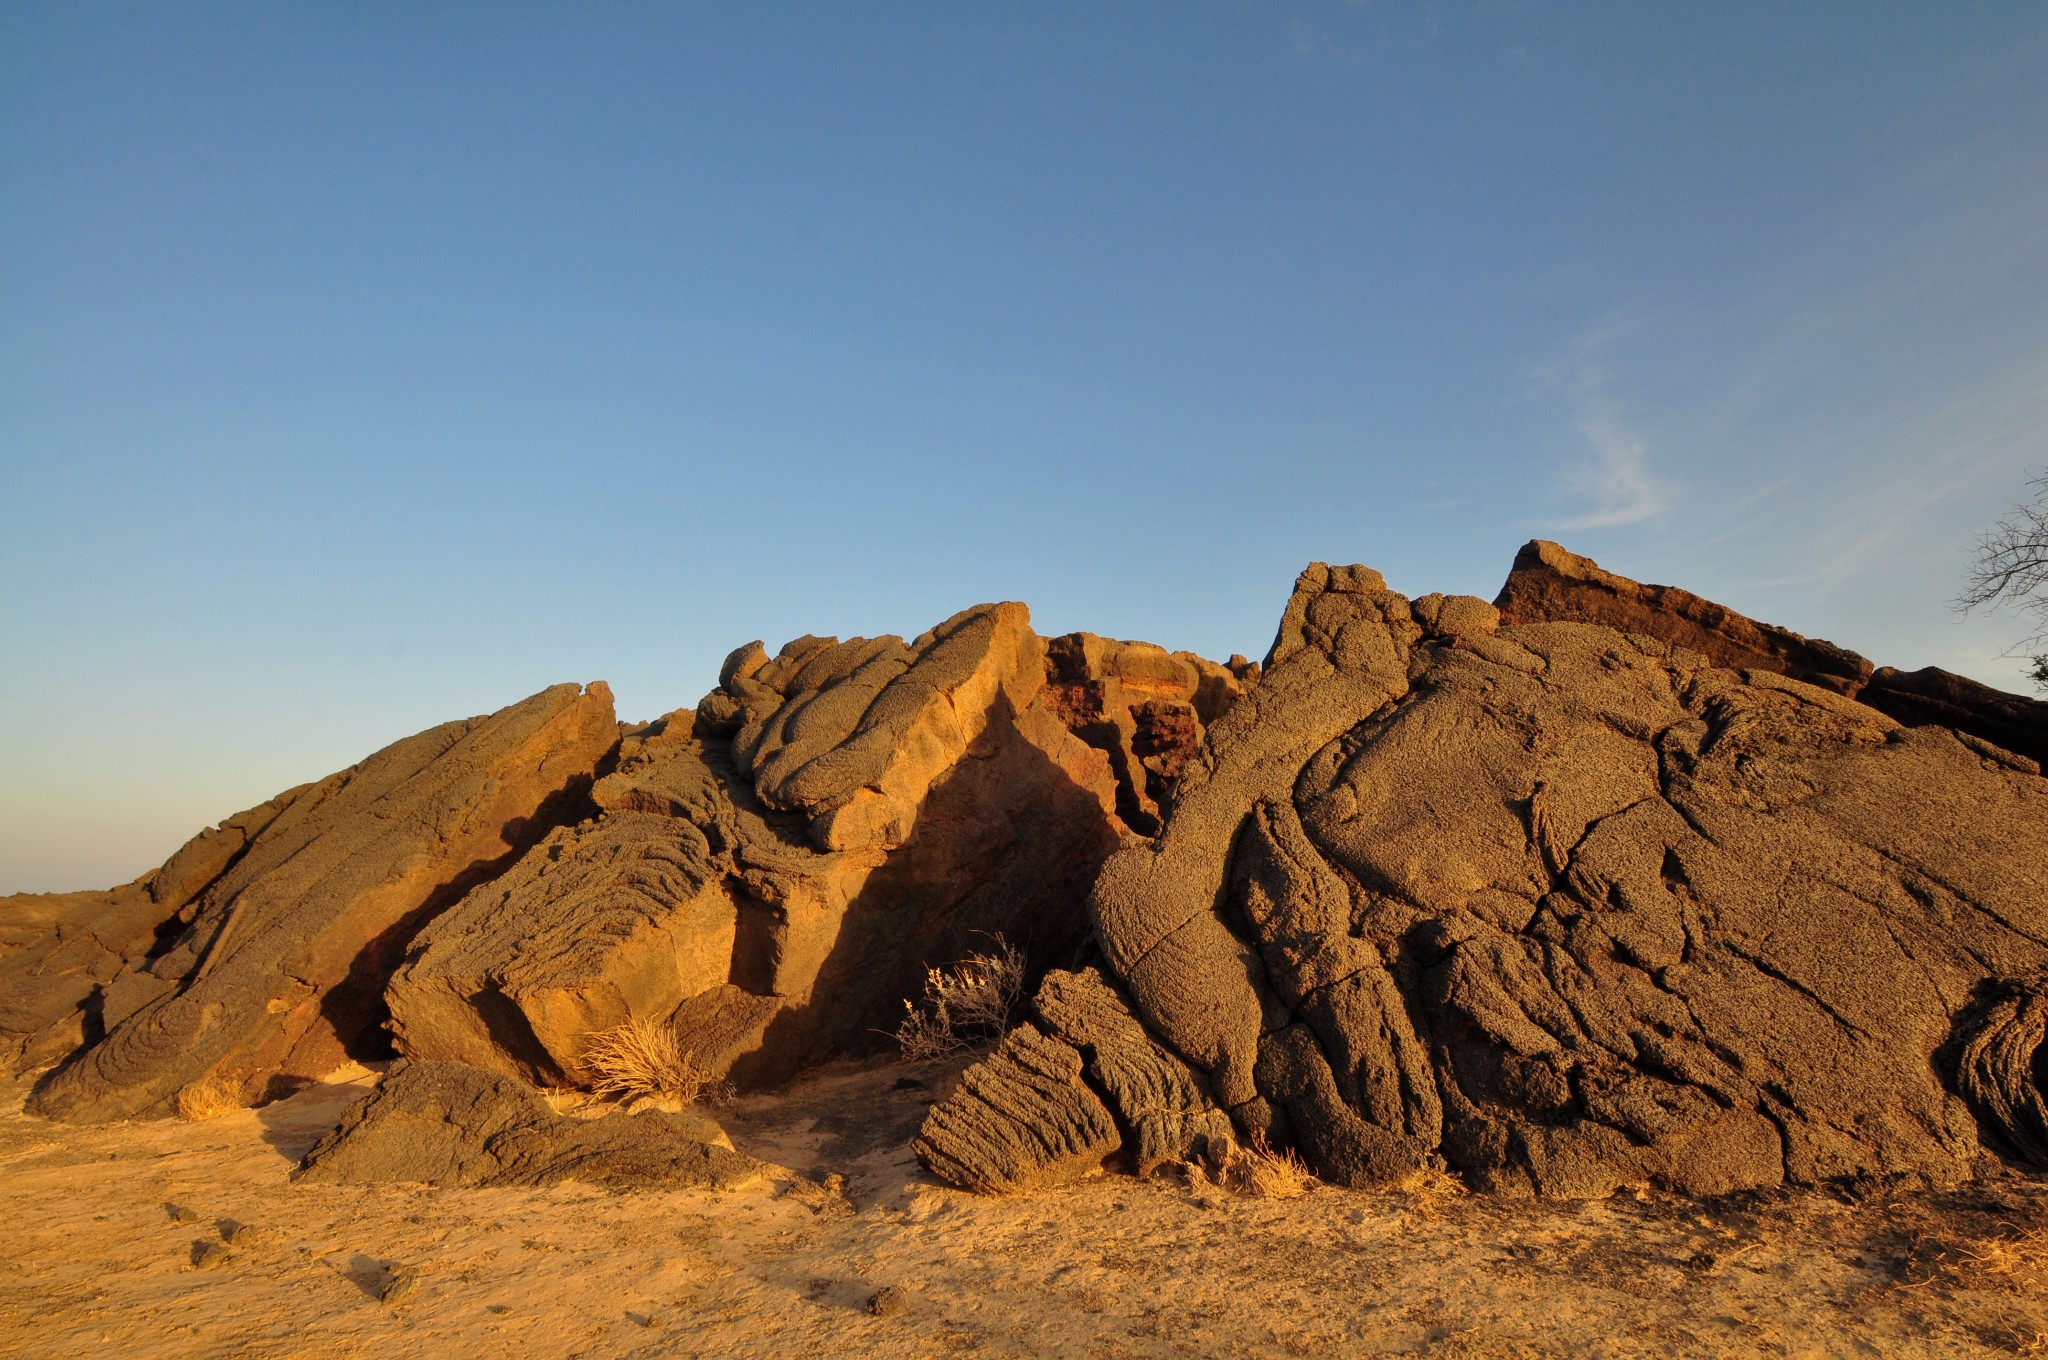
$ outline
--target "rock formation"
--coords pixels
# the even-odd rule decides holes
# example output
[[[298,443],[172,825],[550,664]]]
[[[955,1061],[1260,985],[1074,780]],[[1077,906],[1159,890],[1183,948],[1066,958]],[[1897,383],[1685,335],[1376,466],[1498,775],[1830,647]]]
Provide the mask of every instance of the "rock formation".
[[[1079,634],[1041,640],[1020,604],[973,607],[914,640],[809,638],[736,650],[697,707],[621,729],[604,686],[559,686],[488,717],[440,726],[206,831],[151,875],[105,893],[0,898],[0,1050],[17,1071],[53,1061],[29,1108],[85,1122],[167,1113],[191,1087],[256,1103],[388,1040],[408,1061],[308,1159],[305,1175],[461,1184],[727,1182],[750,1171],[694,1116],[561,1119],[531,1087],[592,1082],[592,1037],[630,1022],[667,1028],[703,1075],[749,1087],[885,1041],[927,973],[1003,937],[1025,951],[1036,986],[1022,1020],[928,1117],[916,1148],[935,1173],[987,1192],[1042,1186],[1114,1161],[1138,1171],[1214,1155],[1232,1138],[1294,1148],[1328,1180],[1384,1183],[1442,1164],[1499,1193],[1589,1196],[1644,1182],[1693,1193],[1877,1175],[1954,1183],[1984,1151],[2048,1165],[2048,708],[1934,670],[1903,674],[1674,589],[1635,584],[1548,543],[1525,547],[1499,599],[1397,595],[1369,568],[1313,566],[1300,577],[1263,666]]]
[[[1157,839],[1128,841],[1103,866],[1088,905],[1109,970],[1164,1056],[1185,1062],[1242,1133],[1297,1147],[1322,1176],[1351,1185],[1395,1179],[1442,1158],[1482,1189],[1586,1196],[1649,1181],[1692,1193],[1900,1172],[1943,1184],[1968,1174],[1980,1135],[2024,1152],[2038,1135],[2042,1050],[2038,978],[2048,966],[2048,787],[2028,761],[1940,727],[1908,728],[1843,694],[1859,673],[1837,650],[1677,600],[1664,630],[1550,622],[1500,626],[1496,609],[1469,597],[1403,599],[1367,569],[1314,567],[1300,579],[1259,683],[1213,726],[1179,778]],[[1003,1187],[1069,1172],[1105,1144],[1061,1080],[1112,1107],[1111,1085],[1087,1069],[1087,1044],[1040,1032],[982,1066],[929,1119],[921,1147],[930,1166],[964,1184]],[[1682,640],[1706,631],[1741,642],[1746,669],[1728,669]],[[1039,1153],[1014,1128],[1046,1131]],[[1786,678],[1796,666],[1831,683]],[[1114,1141],[1138,1138],[1127,1116]]]
[[[597,767],[619,740],[608,689],[559,685],[492,715],[443,725],[388,747],[359,764],[278,800],[222,872],[189,904],[190,922],[161,948],[130,958],[98,994],[105,1037],[76,1053],[37,1087],[29,1108],[52,1117],[91,1122],[168,1113],[181,1089],[203,1080],[246,1102],[260,1101],[335,1067],[349,1050],[378,1041],[384,980],[416,930],[479,881],[497,873],[556,824],[582,816]]]
[[[1640,584],[1601,569],[1595,562],[1541,539],[1523,546],[1495,603],[1507,623],[1588,622],[1681,645],[1723,667],[1774,671],[1859,700],[1909,726],[1945,725],[2040,764],[2048,763],[2048,703],[2009,694],[1932,666],[1911,673],[1877,666],[1854,652],[1749,618],[1675,587]]]
[[[1203,1154],[1210,1139],[1232,1137],[1229,1117],[1214,1105],[1203,1078],[1152,1039],[1098,967],[1049,972],[1033,1000],[1034,1019],[1012,1029],[989,1059],[969,1070],[957,1094],[933,1109],[915,1144],[921,1159],[940,1176],[983,1193],[1012,1193],[1094,1170],[1128,1145],[1128,1168],[1140,1174]]]
[[[1048,641],[1046,704],[1081,740],[1107,753],[1117,784],[1116,810],[1127,826],[1142,835],[1157,834],[1160,809],[1207,725],[1214,722],[1258,679],[1258,666],[1237,655],[1223,666],[1186,651],[1170,653],[1152,644],[1106,639],[1083,631]]]
[[[615,770],[595,786],[598,820],[557,832],[501,878],[481,886],[421,934],[388,990],[398,1047],[414,1057],[458,1060],[539,1081],[586,1080],[582,1054],[592,1034],[633,1019],[670,1025],[705,1071],[747,1085],[773,1081],[830,1052],[865,1049],[894,1029],[929,964],[953,961],[999,935],[1046,963],[1070,956],[1085,930],[1080,904],[1097,867],[1121,835],[1107,759],[1071,735],[1045,703],[1046,650],[1020,604],[971,608],[915,640],[798,638],[771,659],[757,642],[734,653],[709,697],[626,739]]]
[[[0,1062],[12,1076],[51,1063],[103,1034],[108,1021],[102,1007],[102,988],[125,973],[142,969],[191,923],[197,897],[240,858],[251,842],[311,786],[300,786],[200,833],[158,868],[128,884],[108,891],[0,896]]]
[[[715,1124],[701,1115],[654,1110],[584,1119],[556,1114],[536,1091],[512,1078],[455,1063],[397,1063],[373,1094],[350,1109],[337,1127],[308,1153],[293,1178],[327,1183],[366,1184],[408,1182],[442,1186],[542,1186],[569,1179],[610,1188],[649,1186],[732,1186],[758,1177],[758,1164],[732,1150]]]

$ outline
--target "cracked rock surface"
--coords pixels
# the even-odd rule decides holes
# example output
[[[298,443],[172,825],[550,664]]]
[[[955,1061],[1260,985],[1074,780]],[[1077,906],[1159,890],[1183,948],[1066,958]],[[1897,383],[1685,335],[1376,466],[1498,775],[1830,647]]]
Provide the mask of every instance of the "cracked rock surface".
[[[1968,1176],[1983,1128],[2019,1155],[2037,1155],[2042,1010],[2036,982],[2048,964],[2048,784],[2024,760],[1941,727],[1905,728],[1872,707],[1767,669],[1723,669],[1684,645],[1588,623],[1501,624],[1493,607],[1465,597],[1402,598],[1367,569],[1314,566],[1300,578],[1259,684],[1213,725],[1178,781],[1156,839],[1126,841],[1099,874],[1089,907],[1110,971],[1157,1044],[1192,1068],[1241,1131],[1295,1146],[1323,1177],[1350,1185],[1397,1179],[1440,1157],[1478,1187],[1510,1194],[1593,1196],[1643,1182],[1701,1195],[1789,1182],[1901,1174],[1944,1185]]]
[[[480,879],[493,875],[558,822],[581,815],[597,765],[618,742],[610,691],[599,684],[556,686],[489,716],[449,723],[394,744],[352,767],[288,795],[191,906],[188,924],[105,983],[96,998],[106,1033],[45,1077],[29,1101],[33,1112],[84,1123],[167,1114],[181,1089],[204,1080],[232,1100],[254,1104],[332,1069],[357,1045],[374,1042],[383,1018],[381,985],[415,930]]]

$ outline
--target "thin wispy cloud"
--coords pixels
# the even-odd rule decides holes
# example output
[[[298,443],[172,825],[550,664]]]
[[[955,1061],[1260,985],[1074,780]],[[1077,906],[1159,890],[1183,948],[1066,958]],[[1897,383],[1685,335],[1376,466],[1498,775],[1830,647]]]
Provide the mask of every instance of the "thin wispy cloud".
[[[1545,522],[1543,528],[1557,532],[1619,527],[1644,522],[1665,513],[1670,501],[1670,488],[1651,472],[1650,442],[1629,422],[1621,402],[1612,395],[1610,370],[1598,360],[1599,351],[1622,329],[1619,325],[1607,325],[1579,341],[1568,364],[1551,375],[1550,386],[1570,403],[1572,423],[1590,453],[1566,467],[1563,477],[1583,507],[1576,513]]]

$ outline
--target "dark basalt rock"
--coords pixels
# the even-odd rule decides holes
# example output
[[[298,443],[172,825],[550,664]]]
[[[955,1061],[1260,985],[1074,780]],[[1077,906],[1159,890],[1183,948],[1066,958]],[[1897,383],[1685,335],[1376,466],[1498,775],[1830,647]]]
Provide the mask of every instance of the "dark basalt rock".
[[[969,1069],[953,1096],[931,1110],[915,1143],[924,1165],[951,1182],[985,1193],[1015,1192],[1066,1180],[1097,1169],[1122,1143],[1108,1107],[1082,1079],[1082,1057],[1076,1049],[1026,1023],[1011,1029],[988,1059]]]
[[[645,1186],[731,1186],[759,1177],[758,1164],[718,1143],[719,1129],[703,1116],[655,1110],[585,1119],[555,1114],[534,1089],[510,1077],[448,1062],[401,1062],[307,1154],[293,1179],[352,1184],[417,1183],[439,1186],[539,1186],[569,1180],[617,1189]]]
[[[2048,976],[2024,981],[2000,979],[1981,985],[1978,1000],[1958,1017],[1951,1055],[1955,1089],[1976,1115],[1987,1140],[2023,1163],[2048,1170]]]
[[[2022,1153],[2031,1148],[2041,1083],[2036,994],[2005,994],[1949,1044],[1965,1000],[1991,979],[2038,976],[2048,965],[2048,786],[2024,760],[1939,727],[1905,728],[1869,706],[1767,669],[1724,669],[1690,647],[1587,623],[1507,625],[1479,600],[1399,597],[1368,569],[1315,567],[1300,580],[1259,683],[1213,725],[1180,776],[1156,840],[1126,842],[1103,866],[1089,905],[1108,967],[1150,1034],[1201,1076],[1241,1131],[1295,1145],[1321,1176],[1352,1185],[1394,1179],[1439,1156],[1482,1189],[1580,1197],[1647,1182],[1694,1194],[1845,1177],[1906,1175],[1942,1185],[1968,1176],[1984,1130]],[[1021,1094],[1005,1117],[1029,1125]]]

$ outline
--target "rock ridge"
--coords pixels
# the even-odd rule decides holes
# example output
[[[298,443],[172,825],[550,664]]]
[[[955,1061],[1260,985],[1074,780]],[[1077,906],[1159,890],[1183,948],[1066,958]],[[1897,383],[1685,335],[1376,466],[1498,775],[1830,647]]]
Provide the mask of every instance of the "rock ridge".
[[[2048,788],[2031,762],[1944,726],[1909,727],[1844,693],[1874,675],[1847,652],[1611,578],[1598,598],[1676,614],[1664,629],[1531,620],[1533,591],[1504,591],[1505,611],[1469,598],[1402,598],[1367,568],[1314,565],[1298,580],[1258,685],[1208,730],[1183,772],[1156,839],[1126,842],[1104,865],[1088,903],[1111,983],[1124,988],[1150,1042],[1204,1081],[1241,1135],[1297,1148],[1322,1177],[1350,1185],[1396,1181],[1437,1163],[1496,1193],[1589,1196],[1644,1183],[1702,1195],[1793,1182],[1899,1176],[1948,1185],[1968,1176],[1986,1142],[2025,1159],[2040,1156],[2038,979],[2048,961]],[[982,1187],[1037,1183],[1050,1169],[1013,1164],[1020,1141],[958,1137],[978,1101],[1017,1125],[1033,1123],[1026,1087],[987,1098],[973,1079],[932,1115],[921,1150],[939,1173]],[[1684,641],[1705,636],[1740,660],[1734,668]]]

